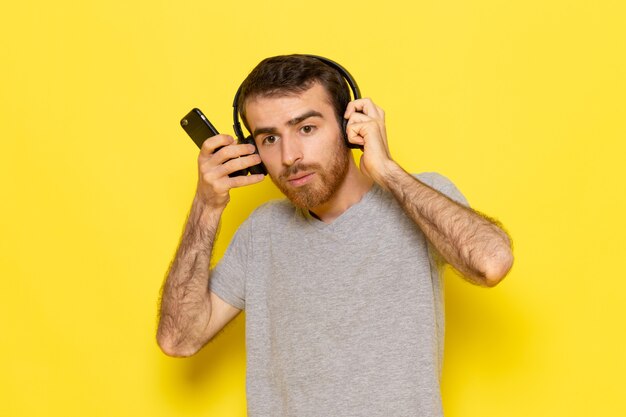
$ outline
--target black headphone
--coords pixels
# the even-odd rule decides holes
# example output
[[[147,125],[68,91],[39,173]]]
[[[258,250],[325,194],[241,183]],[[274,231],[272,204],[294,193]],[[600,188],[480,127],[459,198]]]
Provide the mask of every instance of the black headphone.
[[[327,58],[314,55],[305,55],[305,56],[317,59],[336,70],[337,70],[348,84],[352,92],[352,95],[355,100],[361,98],[360,90],[355,80],[347,70],[339,64]],[[233,103],[233,127],[239,144],[251,144],[256,146],[252,135],[245,136],[242,129],[239,118],[238,102],[242,87],[241,84],[235,95]],[[232,174],[238,175],[257,174],[268,174],[263,162],[247,169],[242,170]],[[347,120],[343,119],[342,123],[344,139],[348,147],[354,149],[363,149],[362,146],[350,143],[347,138]],[[258,153],[258,148],[255,152]]]

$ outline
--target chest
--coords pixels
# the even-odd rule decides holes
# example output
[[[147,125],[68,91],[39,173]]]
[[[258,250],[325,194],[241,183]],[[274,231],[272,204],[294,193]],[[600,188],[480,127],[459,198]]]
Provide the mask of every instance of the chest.
[[[274,323],[278,329],[290,329],[290,333],[313,326],[321,333],[326,329],[356,329],[371,326],[371,320],[401,320],[404,315],[414,318],[414,306],[432,303],[433,295],[432,274],[427,244],[424,235],[412,223],[400,218],[385,224],[370,221],[345,233],[335,233],[300,227],[287,231],[290,238],[286,239],[285,228],[282,233],[269,233],[262,249],[264,261],[255,266],[255,279],[248,280],[247,301],[249,308],[256,303],[251,297],[259,296],[268,321]]]

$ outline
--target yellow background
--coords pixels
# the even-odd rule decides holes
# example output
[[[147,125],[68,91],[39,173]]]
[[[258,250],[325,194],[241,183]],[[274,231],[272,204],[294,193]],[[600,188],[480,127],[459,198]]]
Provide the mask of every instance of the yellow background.
[[[340,62],[352,72],[364,93],[385,109],[392,154],[409,172],[439,171],[453,180],[476,208],[500,220],[514,238],[516,261],[510,276],[494,290],[469,285],[448,269],[446,273],[447,326],[443,397],[446,416],[626,416],[625,283],[622,270],[625,228],[624,143],[626,136],[626,7],[622,0],[582,1],[337,1],[297,2],[121,1],[82,2],[63,0],[5,3],[0,14],[1,179],[0,416],[245,416],[245,354],[242,316],[198,356],[182,360],[165,357],[155,345],[156,301],[161,283],[174,252],[195,190],[197,150],[177,123],[191,107],[200,106],[222,132],[231,133],[231,101],[236,88],[253,66],[266,56],[295,52],[321,54]],[[220,257],[237,226],[256,205],[279,194],[269,182],[232,193],[215,254]]]

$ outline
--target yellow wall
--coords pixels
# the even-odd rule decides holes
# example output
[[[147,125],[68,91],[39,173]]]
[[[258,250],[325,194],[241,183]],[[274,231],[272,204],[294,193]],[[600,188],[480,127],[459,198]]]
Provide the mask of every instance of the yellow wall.
[[[178,125],[179,118],[193,106],[200,106],[220,130],[230,132],[231,97],[248,71],[265,56],[296,52],[325,55],[347,66],[364,91],[386,110],[392,153],[408,171],[439,171],[453,180],[476,208],[501,220],[514,238],[516,261],[512,273],[498,288],[487,290],[469,285],[449,270],[446,274],[447,330],[443,393],[446,416],[626,416],[625,285],[621,264],[624,250],[626,103],[626,7],[622,1],[396,1],[377,2],[320,0],[316,2],[102,1],[59,1],[13,2],[0,11],[0,188],[2,197],[0,223],[0,416],[245,416],[243,317],[198,356],[180,361],[163,356],[154,341],[157,294],[180,235],[195,187],[197,150]],[[233,193],[216,251],[220,257],[237,225],[256,205],[278,194],[268,182]]]

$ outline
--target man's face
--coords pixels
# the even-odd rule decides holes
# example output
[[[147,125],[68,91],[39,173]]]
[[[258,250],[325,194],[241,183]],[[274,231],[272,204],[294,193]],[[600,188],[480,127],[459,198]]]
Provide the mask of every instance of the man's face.
[[[302,94],[276,97],[256,97],[246,102],[246,117],[262,160],[273,182],[296,206],[311,209],[327,202],[337,190],[346,177],[349,165],[349,149],[343,144],[344,140],[326,90],[320,84],[316,83]]]

